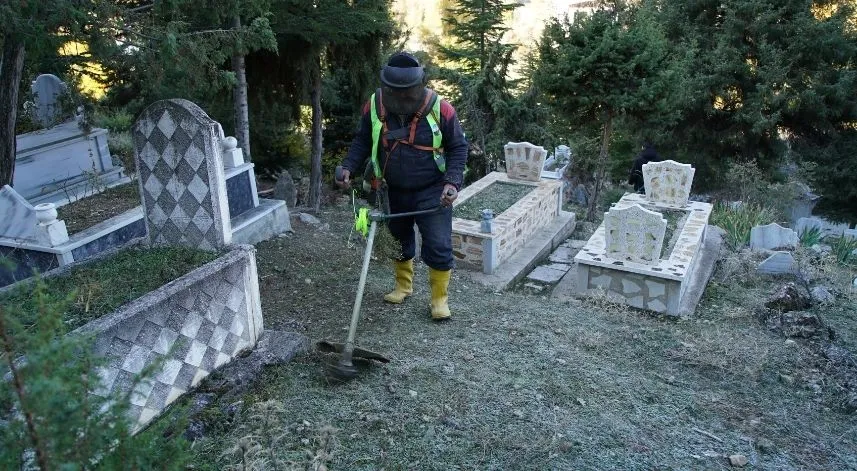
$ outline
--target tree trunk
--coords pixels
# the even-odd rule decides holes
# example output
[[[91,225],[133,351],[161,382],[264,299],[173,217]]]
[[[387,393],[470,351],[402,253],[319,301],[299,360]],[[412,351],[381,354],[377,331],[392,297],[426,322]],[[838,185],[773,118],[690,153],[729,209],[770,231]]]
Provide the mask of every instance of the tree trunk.
[[[237,82],[233,89],[233,101],[235,125],[235,136],[247,162],[251,161],[249,126],[248,98],[246,74],[246,67],[244,55],[237,54],[232,57],[232,66],[237,78]],[[241,25],[240,17],[236,15],[233,20],[233,27],[237,30]]]
[[[23,70],[25,50],[24,45],[9,35],[4,35],[3,42],[2,56],[0,56],[0,120],[3,120],[0,124],[0,188],[4,185],[12,185],[14,173],[16,150],[16,140],[15,131],[17,116],[19,91]]]
[[[321,90],[322,85],[321,81],[320,58],[316,58],[316,63],[313,69],[311,97],[312,111],[311,166],[310,185],[308,201],[308,205],[316,211],[320,210],[321,200],[322,178],[322,125]]]
[[[594,190],[590,198],[586,219],[588,221],[593,221],[598,204],[600,194],[605,178],[606,170],[608,166],[609,154],[608,155],[609,142],[612,132],[612,121],[613,117],[611,112],[608,116],[603,128],[601,148],[599,153]]]

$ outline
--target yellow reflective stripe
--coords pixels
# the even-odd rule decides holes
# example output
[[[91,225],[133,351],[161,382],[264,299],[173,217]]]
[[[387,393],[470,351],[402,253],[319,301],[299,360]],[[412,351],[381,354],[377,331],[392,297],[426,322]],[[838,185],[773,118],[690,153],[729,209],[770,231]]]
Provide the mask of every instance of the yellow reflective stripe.
[[[432,147],[434,148],[433,157],[438,168],[442,173],[446,172],[445,160],[440,151],[442,144],[442,134],[440,128],[440,107],[441,97],[438,95],[435,100],[430,113],[427,114],[426,118],[433,134],[433,142]]]
[[[371,113],[370,115],[372,127],[372,149],[371,160],[376,178],[383,178],[378,159],[378,147],[383,126],[383,124],[377,115],[375,94],[373,93],[370,99],[371,103]]]

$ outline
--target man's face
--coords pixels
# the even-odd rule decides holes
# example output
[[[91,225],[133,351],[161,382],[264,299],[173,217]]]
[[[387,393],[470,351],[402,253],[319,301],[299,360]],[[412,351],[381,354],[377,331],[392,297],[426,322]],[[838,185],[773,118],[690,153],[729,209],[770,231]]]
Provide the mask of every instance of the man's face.
[[[425,88],[421,85],[404,89],[397,89],[385,86],[382,88],[382,100],[384,106],[389,114],[408,115],[416,113],[421,106],[424,98]]]

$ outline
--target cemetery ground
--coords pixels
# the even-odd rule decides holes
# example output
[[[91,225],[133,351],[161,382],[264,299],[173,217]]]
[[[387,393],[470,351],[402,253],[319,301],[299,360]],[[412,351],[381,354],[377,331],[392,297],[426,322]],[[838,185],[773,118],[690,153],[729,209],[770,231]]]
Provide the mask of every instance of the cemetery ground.
[[[832,341],[824,328],[808,338],[789,338],[767,327],[761,314],[764,301],[788,279],[763,278],[753,272],[758,261],[747,252],[733,253],[725,249],[694,317],[681,319],[658,316],[599,299],[561,301],[521,289],[498,292],[471,282],[461,269],[454,272],[450,290],[451,321],[436,324],[429,320],[426,266],[417,263],[414,294],[401,305],[384,304],[380,297],[392,287],[392,270],[382,258],[371,261],[357,343],[393,358],[387,367],[375,363],[349,384],[330,384],[323,375],[324,363],[338,358],[311,351],[286,364],[270,367],[241,395],[220,395],[190,419],[201,430],[192,446],[195,469],[721,469],[740,464],[750,469],[857,469],[857,364],[857,308],[850,282],[856,270],[839,267],[826,272],[837,299],[832,305],[811,307],[834,332]],[[316,225],[292,217],[294,233],[256,245],[265,328],[302,333],[312,340],[344,342],[364,249],[353,230],[350,203],[324,207]],[[187,402],[219,391],[215,372]],[[573,238],[585,240],[594,228],[582,223]],[[163,421],[179,414],[177,407]]]

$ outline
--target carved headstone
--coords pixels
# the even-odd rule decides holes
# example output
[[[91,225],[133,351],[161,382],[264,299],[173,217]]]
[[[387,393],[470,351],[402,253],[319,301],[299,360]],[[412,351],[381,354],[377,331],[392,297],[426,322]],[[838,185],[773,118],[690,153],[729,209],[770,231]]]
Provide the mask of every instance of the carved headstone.
[[[646,196],[650,201],[672,205],[683,206],[687,205],[695,171],[691,165],[679,163],[671,160],[667,160],[660,162],[652,162],[642,165]]]
[[[539,181],[541,177],[541,173],[547,156],[547,152],[543,147],[534,145],[528,142],[516,143],[510,142],[504,146],[506,166],[506,171],[509,178],[530,181]]]
[[[60,116],[61,111],[58,102],[59,97],[67,92],[67,85],[54,75],[50,74],[41,74],[31,83],[31,90],[35,97],[35,120],[40,124],[45,127],[56,124]]]
[[[660,213],[645,209],[636,204],[623,209],[611,208],[605,215],[604,220],[607,256],[621,261],[628,261],[650,265],[656,264],[660,258],[663,245],[667,222]]]
[[[232,235],[221,152],[221,126],[192,102],[180,98],[155,102],[144,110],[132,130],[144,211],[150,242],[154,245],[178,245],[210,250],[216,249],[230,243]]]

